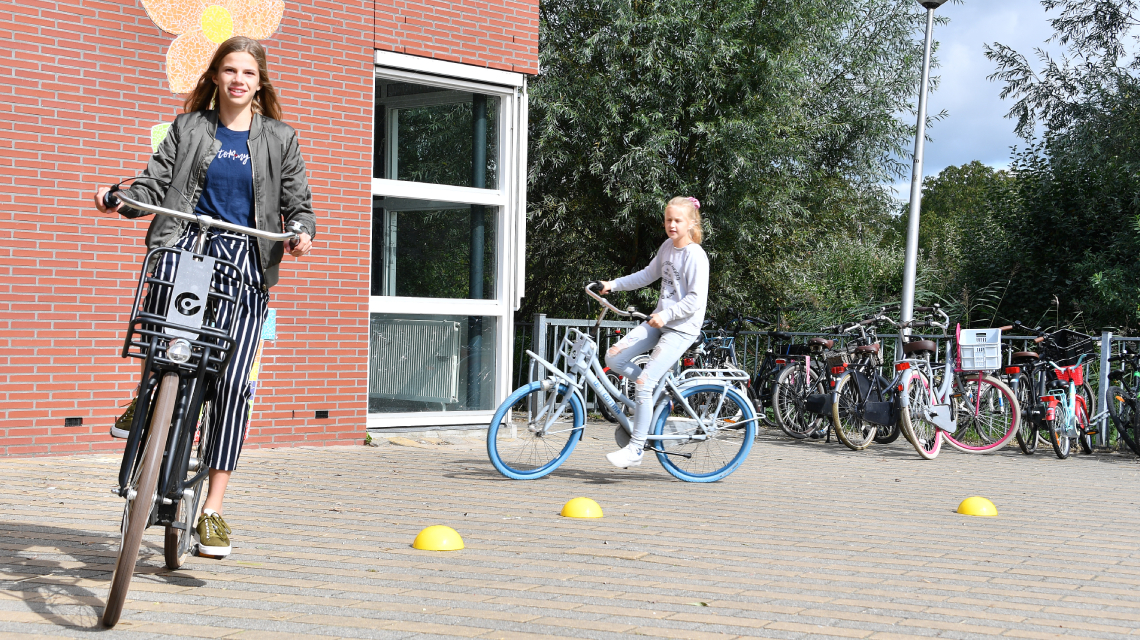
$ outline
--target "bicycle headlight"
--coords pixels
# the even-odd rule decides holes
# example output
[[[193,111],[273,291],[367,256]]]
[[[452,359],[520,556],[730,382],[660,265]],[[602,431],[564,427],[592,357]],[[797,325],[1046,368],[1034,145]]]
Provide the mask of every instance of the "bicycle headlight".
[[[192,352],[191,345],[188,340],[181,338],[177,338],[169,342],[167,350],[167,357],[172,361],[178,363],[185,363],[190,359]]]

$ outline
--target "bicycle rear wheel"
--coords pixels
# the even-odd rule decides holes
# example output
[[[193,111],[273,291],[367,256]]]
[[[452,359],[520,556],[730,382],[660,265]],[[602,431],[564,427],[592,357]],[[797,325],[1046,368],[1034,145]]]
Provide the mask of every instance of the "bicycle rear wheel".
[[[1037,428],[1031,413],[1034,404],[1034,400],[1029,377],[1023,374],[1017,377],[1017,397],[1021,415],[1016,435],[1017,442],[1022,452],[1027,455],[1033,455],[1037,448],[1038,437]]]
[[[654,447],[659,462],[673,476],[683,481],[704,483],[718,481],[735,471],[749,455],[756,435],[756,419],[750,402],[736,390],[719,384],[699,384],[682,390],[681,395],[700,419],[700,424],[674,401],[671,411],[662,411],[650,432],[654,435],[663,435],[677,437],[669,440],[650,440],[646,445]]]
[[[195,528],[203,506],[203,489],[205,485],[205,476],[195,484],[186,487],[176,510],[175,522],[165,526],[164,555],[167,568],[172,570],[179,569],[184,563],[194,546]],[[196,443],[193,443],[188,479],[196,475],[206,464],[205,457],[208,451],[211,432],[210,416],[213,404],[207,400],[202,406]]]
[[[556,391],[550,381],[536,381],[517,389],[498,408],[488,429],[487,440],[488,455],[495,468],[503,475],[512,479],[526,480],[544,477],[559,467],[570,455],[581,438],[585,420],[585,410],[578,396],[565,384],[558,384]]]
[[[955,404],[959,427],[955,433],[946,432],[942,435],[950,445],[965,452],[986,452],[999,450],[1016,436],[1020,420],[1020,410],[1012,390],[1000,380],[988,375],[978,379],[975,375],[959,380],[961,396]]]
[[[908,392],[908,407],[901,407],[899,413],[899,423],[902,431],[922,458],[929,460],[935,458],[939,454],[944,432],[925,418],[926,410],[932,403],[932,393],[929,379],[919,371],[912,371]]]
[[[1090,426],[1088,422],[1089,417],[1097,414],[1097,400],[1089,385],[1086,382],[1077,387],[1078,406],[1077,423],[1080,434],[1077,439],[1082,454],[1093,454],[1093,437],[1088,432]]]
[[[179,379],[177,373],[167,372],[163,377],[156,395],[155,404],[142,454],[130,478],[121,531],[121,542],[105,610],[101,620],[104,627],[112,628],[119,620],[136,563],[143,535],[155,503],[157,481],[178,393]]]
[[[832,421],[836,435],[843,444],[849,448],[856,451],[865,450],[874,440],[879,431],[877,426],[864,420],[858,388],[853,375],[844,375],[838,381],[835,388],[835,401],[832,407]]]
[[[1136,454],[1140,456],[1140,426],[1136,426],[1138,417],[1134,408],[1137,404],[1131,393],[1119,386],[1113,385],[1107,391],[1108,408],[1111,420],[1114,425],[1121,440]]]
[[[824,392],[822,378],[818,373],[805,367],[803,361],[787,366],[777,378],[772,397],[772,403],[776,422],[787,435],[797,439],[804,439],[819,430],[823,422],[823,416],[806,412],[805,405],[808,396],[812,394],[820,394]]]

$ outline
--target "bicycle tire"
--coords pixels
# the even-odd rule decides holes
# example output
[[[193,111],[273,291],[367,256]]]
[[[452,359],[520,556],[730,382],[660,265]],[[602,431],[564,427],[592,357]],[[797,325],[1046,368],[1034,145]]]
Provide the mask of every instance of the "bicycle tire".
[[[1038,441],[1037,427],[1032,416],[1032,410],[1035,403],[1029,377],[1024,374],[1018,375],[1017,396],[1021,412],[1021,417],[1016,436],[1018,446],[1025,455],[1034,455],[1037,449]]]
[[[146,442],[139,462],[127,488],[135,491],[136,497],[125,506],[120,548],[115,566],[107,602],[101,621],[104,627],[111,628],[118,622],[129,589],[144,531],[147,526],[155,501],[156,487],[178,391],[179,377],[177,373],[167,372],[163,377],[156,395],[155,407],[151,419]]]
[[[180,523],[187,528],[181,529],[170,524],[165,526],[164,545],[164,557],[167,568],[173,570],[180,569],[194,547],[195,528],[204,504],[202,490],[206,483],[204,476],[195,486],[185,488],[191,491],[191,496],[183,495],[176,509],[175,522]],[[213,404],[208,401],[203,403],[196,441],[192,448],[194,457],[198,462],[198,468],[188,471],[188,476],[194,476],[206,464],[205,457],[208,450],[211,433],[210,416]]]
[[[856,451],[864,450],[873,442],[878,431],[877,426],[864,420],[859,406],[861,399],[858,392],[858,386],[851,382],[854,378],[849,374],[845,374],[837,381],[835,389],[835,400],[832,406],[831,418],[834,430],[839,440],[850,449]]]
[[[1113,424],[1117,431],[1120,440],[1124,441],[1125,445],[1135,453],[1140,456],[1140,427],[1136,427],[1137,419],[1136,408],[1137,402],[1130,392],[1117,385],[1109,386],[1107,393],[1109,415]]]
[[[804,366],[803,362],[797,362],[786,367],[777,378],[773,391],[771,402],[777,424],[787,435],[796,439],[805,439],[820,429],[824,417],[814,414],[808,414],[803,408],[808,395],[815,393],[823,393],[823,378]],[[811,380],[812,373],[816,375],[815,382]]]
[[[898,420],[901,430],[915,449],[923,459],[932,460],[940,453],[944,432],[922,417],[921,407],[930,404],[931,394],[930,383],[923,374],[917,371],[912,371],[910,383],[907,390],[909,402],[906,407],[900,407]],[[916,413],[915,408],[921,409]]]
[[[1071,454],[1071,440],[1068,435],[1062,433],[1068,420],[1068,411],[1063,402],[1055,408],[1054,420],[1047,420],[1049,432],[1049,440],[1054,450],[1055,455],[1061,459],[1067,459]]]
[[[1081,434],[1077,439],[1081,453],[1088,455],[1093,453],[1093,440],[1091,434],[1086,433],[1089,427],[1088,421],[1088,417],[1096,414],[1097,405],[1096,398],[1087,382],[1083,382],[1077,389],[1077,396],[1084,399],[1084,407],[1077,413],[1078,425]]]
[[[668,473],[683,481],[701,483],[715,482],[731,474],[747,459],[756,436],[756,418],[750,402],[736,389],[713,383],[690,386],[681,390],[681,397],[687,400],[705,394],[709,401],[691,407],[704,420],[710,419],[718,427],[711,438],[704,440],[648,441],[654,447],[658,460]],[[668,411],[662,411],[651,431],[653,435],[683,435],[696,432],[697,427],[688,413],[673,415]],[[711,462],[709,468],[698,470],[697,465],[703,462]]]
[[[541,478],[556,470],[570,455],[581,438],[585,420],[585,410],[578,395],[565,384],[559,384],[556,391],[545,390],[543,384],[551,385],[550,381],[536,381],[523,386],[516,390],[499,406],[489,426],[487,437],[487,451],[493,466],[505,477],[518,480],[528,480]],[[553,426],[553,433],[541,435],[532,428],[539,422],[543,431]],[[571,412],[571,422],[564,421],[563,415],[567,406]],[[512,432],[500,440],[502,427],[508,427]],[[531,417],[529,407],[532,399],[538,408]]]
[[[972,396],[968,387],[962,390],[964,395],[955,405],[958,421],[958,430],[954,433],[944,432],[943,436],[948,444],[964,452],[977,453],[998,451],[1017,435],[1021,414],[1020,407],[1012,390],[1004,383],[992,376],[986,375],[979,380],[975,377],[967,377],[963,382],[978,385],[976,396]],[[964,419],[968,420],[968,424],[961,424]]]

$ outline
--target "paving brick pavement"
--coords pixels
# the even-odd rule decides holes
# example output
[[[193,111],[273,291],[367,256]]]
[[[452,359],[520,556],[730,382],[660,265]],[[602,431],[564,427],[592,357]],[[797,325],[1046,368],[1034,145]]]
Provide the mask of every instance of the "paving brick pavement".
[[[853,453],[834,443],[792,442],[765,430],[746,465],[720,484],[698,485],[676,481],[651,459],[634,471],[610,469],[602,456],[614,446],[607,426],[594,426],[564,468],[542,481],[504,480],[489,465],[481,440],[456,438],[450,444],[402,439],[403,445],[247,451],[231,486],[226,518],[235,531],[235,553],[223,562],[192,557],[183,571],[163,569],[160,529],[149,530],[122,621],[110,637],[301,638],[643,638],[826,637],[884,639],[905,637],[1140,637],[1140,459],[1105,453],[1062,461],[1050,455],[1023,456],[1013,448],[991,456],[969,456],[949,451],[926,463],[902,442]],[[0,638],[87,637],[96,627],[116,551],[120,501],[109,493],[119,459],[105,456],[0,460]],[[459,552],[423,552],[409,547],[417,531],[437,523],[460,530],[468,548]],[[569,520],[557,515],[562,504],[577,495],[593,497],[607,514],[602,520]],[[1001,510],[999,518],[970,518],[953,513],[960,499],[973,495],[989,496]]]

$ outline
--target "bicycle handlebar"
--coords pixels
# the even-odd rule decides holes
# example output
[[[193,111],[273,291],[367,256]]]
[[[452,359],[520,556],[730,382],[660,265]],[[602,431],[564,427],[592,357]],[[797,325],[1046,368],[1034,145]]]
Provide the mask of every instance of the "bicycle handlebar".
[[[104,196],[104,205],[111,209],[121,202],[135,209],[153,214],[166,216],[190,222],[194,222],[204,229],[215,228],[247,235],[271,241],[284,242],[295,239],[300,235],[300,225],[295,222],[291,225],[291,231],[282,233],[275,233],[247,227],[216,219],[209,216],[201,216],[182,212],[140,202],[124,195],[120,192],[110,192]]]
[[[602,283],[598,281],[590,281],[585,288],[585,292],[597,301],[606,309],[623,317],[632,317],[641,320],[648,320],[649,316],[632,309],[628,310],[620,310],[600,295],[594,292],[593,287]]]

